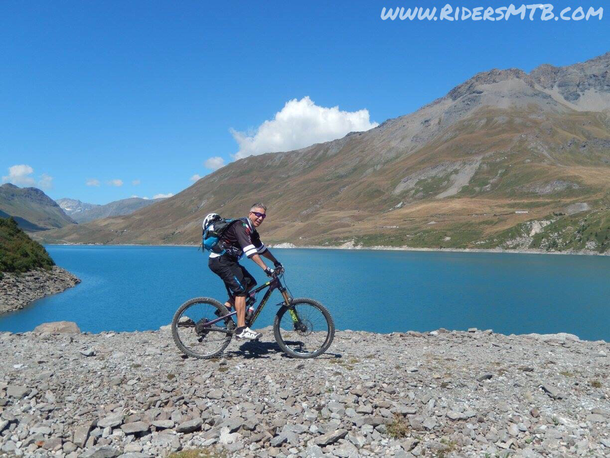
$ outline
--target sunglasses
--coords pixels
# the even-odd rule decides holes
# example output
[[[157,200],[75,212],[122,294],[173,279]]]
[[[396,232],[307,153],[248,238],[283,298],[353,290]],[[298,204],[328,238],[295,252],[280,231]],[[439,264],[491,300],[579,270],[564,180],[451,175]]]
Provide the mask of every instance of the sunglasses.
[[[252,211],[251,213],[252,213],[257,217],[263,219],[267,218],[265,213],[261,213]]]

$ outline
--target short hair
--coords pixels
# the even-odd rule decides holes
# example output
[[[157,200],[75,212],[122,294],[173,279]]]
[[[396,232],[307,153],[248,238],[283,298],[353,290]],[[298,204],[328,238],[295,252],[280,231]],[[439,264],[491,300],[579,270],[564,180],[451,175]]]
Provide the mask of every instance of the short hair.
[[[267,207],[262,203],[256,203],[252,205],[250,210],[251,212],[256,208],[260,208],[266,211],[267,211]]]

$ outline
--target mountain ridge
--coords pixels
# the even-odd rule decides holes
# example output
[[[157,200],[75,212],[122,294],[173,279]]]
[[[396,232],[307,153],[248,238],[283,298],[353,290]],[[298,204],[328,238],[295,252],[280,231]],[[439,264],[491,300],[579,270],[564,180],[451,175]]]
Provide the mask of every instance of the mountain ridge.
[[[110,217],[128,215],[140,209],[155,203],[163,199],[147,199],[135,197],[117,200],[103,205],[84,203],[76,199],[63,198],[56,201],[64,211],[79,224],[89,222],[98,219]]]
[[[388,120],[370,131],[353,133],[336,140],[292,151],[251,156],[225,166],[168,200],[126,217],[102,221],[77,229],[58,230],[48,234],[56,241],[110,243],[196,243],[200,234],[200,220],[211,210],[231,216],[241,215],[254,201],[267,201],[271,213],[264,230],[270,242],[335,246],[350,242],[365,245],[466,248],[500,248],[518,236],[512,232],[531,232],[527,225],[534,220],[547,221],[541,231],[523,239],[530,244],[548,228],[572,219],[591,217],[587,227],[595,226],[598,233],[585,241],[569,223],[555,239],[558,249],[584,249],[587,243],[599,251],[608,250],[607,233],[610,186],[610,75],[610,53],[584,63],[550,69],[541,65],[528,74],[518,69],[494,70],[478,74],[413,113]],[[575,204],[586,204],[589,209],[580,216],[567,215],[566,208]],[[541,195],[538,189],[551,190]]]
[[[0,186],[0,216],[5,217],[12,216],[22,229],[29,232],[43,231],[75,224],[74,220],[64,213],[57,203],[45,194],[42,190],[33,187],[21,188],[10,183],[7,183]]]

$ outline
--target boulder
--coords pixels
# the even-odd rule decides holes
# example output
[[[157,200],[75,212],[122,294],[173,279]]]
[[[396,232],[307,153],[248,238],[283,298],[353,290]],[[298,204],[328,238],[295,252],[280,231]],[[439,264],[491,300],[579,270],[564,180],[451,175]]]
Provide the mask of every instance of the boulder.
[[[47,333],[54,334],[80,334],[81,332],[79,328],[76,323],[67,321],[60,321],[58,322],[54,322],[44,323],[36,327],[33,332],[37,334]]]

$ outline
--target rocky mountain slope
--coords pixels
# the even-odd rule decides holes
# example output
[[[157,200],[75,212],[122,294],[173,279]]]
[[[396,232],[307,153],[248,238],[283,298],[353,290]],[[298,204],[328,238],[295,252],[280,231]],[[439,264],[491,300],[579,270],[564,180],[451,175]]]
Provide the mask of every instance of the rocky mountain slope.
[[[168,200],[130,215],[45,233],[48,241],[114,243],[198,243],[203,215],[213,211],[228,216],[241,216],[254,201],[265,201],[269,207],[269,216],[262,230],[267,241],[298,245],[402,246],[440,248],[538,248],[546,250],[587,250],[605,253],[610,245],[610,53],[583,63],[559,68],[544,64],[528,74],[518,69],[496,70],[477,74],[442,97],[412,114],[387,121],[371,131],[348,134],[345,138],[295,151],[262,155],[236,161],[208,176]]]
[[[30,232],[41,231],[75,224],[74,220],[67,216],[59,206],[42,191],[36,188],[20,188],[14,185],[8,183],[0,186],[0,217],[7,217],[12,216],[23,230]]]
[[[79,224],[88,222],[99,219],[116,216],[128,215],[140,209],[153,204],[163,199],[146,199],[133,197],[112,202],[104,205],[100,205],[84,203],[79,200],[64,198],[56,201],[66,214]]]
[[[585,342],[570,334],[507,336],[487,331],[372,334],[363,332],[339,331],[328,353],[314,360],[285,359],[266,328],[262,342],[232,343],[224,359],[207,361],[181,357],[168,331],[124,333],[79,334],[76,326],[48,324],[23,334],[0,333],[0,451],[12,456],[123,457],[164,457],[179,450],[197,449],[201,452],[182,456],[286,457],[415,456],[454,457],[514,456],[607,456],[610,451],[609,346],[608,342]],[[59,331],[76,334],[52,334]]]
[[[63,269],[57,266],[42,246],[28,237],[17,225],[14,219],[0,218],[0,314],[11,311],[21,309],[33,301],[49,295],[61,292],[80,283],[79,279]]]

